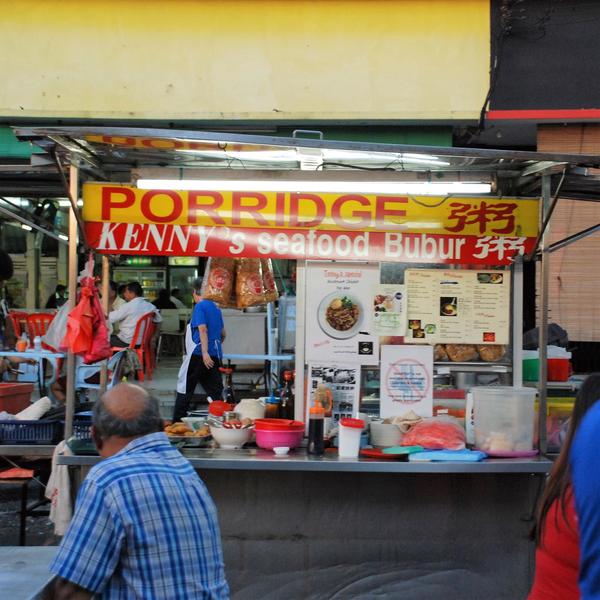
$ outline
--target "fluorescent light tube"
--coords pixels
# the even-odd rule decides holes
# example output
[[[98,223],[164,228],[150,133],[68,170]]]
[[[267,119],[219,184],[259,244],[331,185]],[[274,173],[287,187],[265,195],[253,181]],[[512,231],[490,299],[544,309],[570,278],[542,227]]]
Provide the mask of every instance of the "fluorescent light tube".
[[[32,227],[30,226],[25,224],[21,224],[21,228],[24,230],[28,231],[32,231]]]
[[[139,179],[136,186],[140,189],[186,190],[263,191],[286,192],[322,192],[377,194],[446,195],[451,194],[488,194],[491,190],[491,184],[479,182],[417,182],[319,181],[267,180],[203,180],[183,179],[179,180],[145,179]]]

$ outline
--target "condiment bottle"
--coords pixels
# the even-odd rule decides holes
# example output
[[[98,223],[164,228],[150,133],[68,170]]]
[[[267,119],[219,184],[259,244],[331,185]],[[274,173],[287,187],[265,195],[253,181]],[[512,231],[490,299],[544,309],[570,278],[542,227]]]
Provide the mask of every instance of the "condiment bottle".
[[[294,384],[292,371],[285,370],[283,376],[284,380],[284,384],[281,394],[280,418],[294,420]]]
[[[24,331],[19,339],[17,340],[16,345],[16,350],[19,352],[25,352],[28,346],[28,340],[27,335]]]
[[[308,454],[318,455],[319,456],[324,454],[324,425],[325,411],[318,400],[316,401],[314,406],[309,409],[309,424],[308,445],[307,450]]]
[[[265,418],[280,418],[280,400],[274,394],[270,394],[272,395],[266,400],[265,405]]]

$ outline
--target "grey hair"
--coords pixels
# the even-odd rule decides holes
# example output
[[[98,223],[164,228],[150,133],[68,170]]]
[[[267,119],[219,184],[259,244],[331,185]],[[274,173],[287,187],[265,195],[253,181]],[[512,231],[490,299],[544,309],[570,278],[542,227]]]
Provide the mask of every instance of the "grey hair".
[[[124,419],[116,416],[106,408],[105,404],[102,397],[96,402],[93,408],[93,424],[100,437],[104,439],[114,436],[125,438],[140,436],[161,431],[164,425],[162,417],[160,416],[159,401],[153,396],[147,394],[146,403],[142,411],[132,419]]]
[[[202,278],[195,278],[192,284],[192,290],[195,294],[199,296],[202,295]]]

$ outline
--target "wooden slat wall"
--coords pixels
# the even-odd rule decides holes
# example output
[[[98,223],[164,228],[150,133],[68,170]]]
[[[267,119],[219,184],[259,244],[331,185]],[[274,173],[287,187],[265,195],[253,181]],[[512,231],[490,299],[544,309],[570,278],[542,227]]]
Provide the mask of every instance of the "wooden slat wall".
[[[550,260],[549,306],[550,310],[550,320],[557,323],[567,330],[570,339],[580,341],[600,341],[600,233],[595,233],[590,236],[552,254]],[[577,154],[600,154],[600,124],[573,124],[571,125],[546,125],[538,127],[538,152],[559,152]],[[600,203],[575,201],[560,199],[552,218],[550,236],[551,243],[596,224],[600,224]]]

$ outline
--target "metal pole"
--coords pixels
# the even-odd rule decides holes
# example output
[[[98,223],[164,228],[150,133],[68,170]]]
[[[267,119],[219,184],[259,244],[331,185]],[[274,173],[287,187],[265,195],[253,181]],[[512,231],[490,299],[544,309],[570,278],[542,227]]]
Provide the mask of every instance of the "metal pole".
[[[518,387],[522,386],[522,354],[523,336],[523,256],[517,256],[513,264],[513,334],[512,338],[513,346],[513,386]]]
[[[109,257],[103,254],[102,259],[102,307],[104,315],[108,316],[109,296],[110,272]],[[108,376],[107,361],[102,361],[100,375],[100,383],[101,393],[105,393],[106,389]]]
[[[69,211],[69,269],[68,273],[69,279],[69,296],[68,300],[69,312],[74,308],[76,300],[77,288],[78,264],[77,246],[78,240],[78,229],[77,218],[74,211],[73,205]],[[69,347],[67,354],[66,371],[67,378],[66,389],[65,434],[65,439],[71,438],[73,427],[73,421],[75,398],[75,356]],[[78,167],[71,163],[70,170],[70,183],[69,190],[72,198],[77,199],[78,195],[79,173]]]
[[[308,413],[304,413],[309,409],[304,407],[304,398],[305,392],[304,388],[305,372],[305,317],[306,285],[306,261],[296,260],[296,322],[295,345],[295,404],[294,417],[296,420],[303,421],[308,425]]]
[[[540,286],[539,331],[539,411],[538,415],[539,449],[541,454],[546,454],[547,450],[546,420],[547,406],[547,350],[548,308],[549,269],[550,255],[545,250],[548,244],[550,228],[548,224],[540,241],[541,259]],[[550,209],[551,197],[551,174],[545,173],[542,177],[542,191],[540,217],[540,226],[544,221]]]

